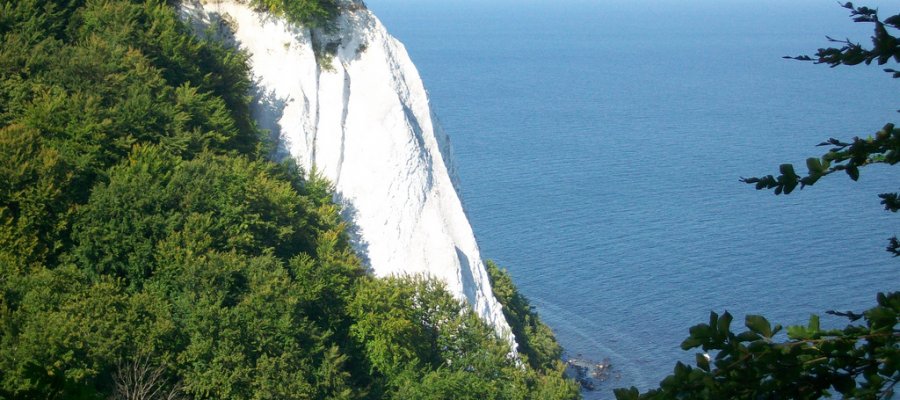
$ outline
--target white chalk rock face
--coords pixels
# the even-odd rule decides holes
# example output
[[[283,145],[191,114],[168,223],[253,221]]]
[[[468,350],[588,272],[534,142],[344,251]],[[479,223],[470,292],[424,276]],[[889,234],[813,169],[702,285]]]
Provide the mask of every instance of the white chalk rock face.
[[[490,285],[474,234],[465,214],[456,187],[456,174],[452,164],[449,139],[434,119],[425,88],[403,45],[393,38],[373,14],[357,3],[347,3],[338,20],[339,31],[329,34],[292,25],[233,0],[184,2],[181,12],[199,27],[217,26],[231,32],[234,43],[249,54],[258,92],[255,112],[259,125],[277,137],[282,155],[292,156],[308,170],[314,167],[336,185],[337,197],[353,226],[355,246],[376,276],[422,274],[442,280],[453,295],[465,300],[515,348],[515,342]],[[332,50],[333,55],[318,63],[314,46]]]

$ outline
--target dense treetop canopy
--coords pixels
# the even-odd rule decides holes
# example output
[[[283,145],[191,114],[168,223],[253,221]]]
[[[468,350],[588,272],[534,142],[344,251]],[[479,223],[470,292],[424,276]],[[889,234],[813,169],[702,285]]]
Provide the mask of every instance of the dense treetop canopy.
[[[578,397],[577,386],[562,376],[557,343],[503,273],[494,269],[501,301],[513,305],[507,315],[520,337],[524,362],[511,358],[505,341],[437,283],[423,278],[373,279],[351,249],[329,182],[289,164],[266,161],[269,147],[250,115],[250,80],[246,55],[190,31],[169,3],[153,0],[0,0],[0,399],[196,398],[201,399],[322,399],[392,398],[565,399]],[[300,23],[321,27],[337,14],[335,1],[274,1],[255,2]]]

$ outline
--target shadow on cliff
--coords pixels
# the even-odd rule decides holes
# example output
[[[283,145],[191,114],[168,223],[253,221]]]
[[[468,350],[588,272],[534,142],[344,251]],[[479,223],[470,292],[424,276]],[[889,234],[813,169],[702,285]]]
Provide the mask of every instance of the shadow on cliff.
[[[288,101],[275,95],[274,90],[268,91],[265,90],[259,79],[254,79],[251,91],[253,98],[251,105],[251,111],[255,118],[259,129],[262,130],[265,137],[265,142],[268,148],[270,159],[277,162],[284,161],[290,157],[290,153],[286,146],[282,136],[282,131],[279,122],[283,116]]]
[[[358,210],[350,199],[343,196],[342,193],[336,191],[334,197],[334,202],[341,206],[341,215],[346,225],[346,231],[351,245],[355,251],[365,269],[371,272],[371,262],[368,254],[369,248],[369,243],[363,238],[361,230],[356,222],[358,215]]]
[[[257,123],[257,127],[261,130],[271,159],[277,162],[283,161],[290,155],[281,136],[281,128],[278,122],[282,117],[287,104],[287,99],[277,97],[274,90],[267,91],[262,84],[260,78],[254,78],[250,90],[252,101],[250,105],[252,113]],[[218,41],[228,47],[237,51],[241,51],[241,43],[235,36],[236,22],[228,14],[222,14],[217,10],[206,13],[201,12],[192,14],[189,20],[196,35],[211,40]],[[195,0],[188,1],[196,10],[202,6]],[[259,18],[265,19],[264,14],[260,14]]]
[[[470,264],[468,256],[458,247],[454,246],[460,265],[460,272],[463,292],[472,308],[476,308],[477,306],[476,286],[471,264]],[[481,312],[484,310],[475,310]]]
[[[179,9],[183,16],[187,18],[194,33],[197,37],[211,40],[218,41],[228,47],[235,49],[239,49],[240,43],[235,39],[234,31],[236,24],[234,20],[228,16],[221,14],[218,10],[210,12],[204,12],[201,2],[197,0],[185,0],[184,4],[191,7],[181,7]]]

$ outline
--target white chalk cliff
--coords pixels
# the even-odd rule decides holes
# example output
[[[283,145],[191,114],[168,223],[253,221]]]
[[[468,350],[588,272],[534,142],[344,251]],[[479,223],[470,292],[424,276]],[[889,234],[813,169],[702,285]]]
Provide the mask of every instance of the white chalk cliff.
[[[196,25],[226,27],[236,45],[249,54],[258,92],[255,113],[259,125],[276,135],[283,155],[293,156],[307,171],[314,167],[334,183],[338,198],[354,228],[354,243],[375,276],[425,274],[443,281],[450,292],[466,302],[516,348],[512,333],[492,292],[484,264],[458,194],[449,141],[435,119],[422,82],[403,45],[390,35],[377,18],[360,3],[345,3],[334,33],[294,26],[234,0],[193,0],[182,3],[182,13]],[[317,58],[314,46],[333,49],[334,55]]]

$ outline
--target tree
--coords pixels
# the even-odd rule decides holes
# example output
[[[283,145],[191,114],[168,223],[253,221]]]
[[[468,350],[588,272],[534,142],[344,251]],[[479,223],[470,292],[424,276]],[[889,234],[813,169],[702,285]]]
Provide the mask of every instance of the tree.
[[[680,346],[685,350],[700,348],[704,353],[696,353],[696,368],[677,362],[673,374],[665,378],[658,388],[642,394],[634,387],[614,391],[618,400],[645,399],[797,398],[806,399],[826,397],[838,392],[846,398],[892,398],[900,378],[900,291],[886,294],[878,293],[876,306],[860,313],[827,311],[832,315],[847,318],[851,323],[843,329],[821,330],[819,316],[813,314],[806,326],[791,326],[786,329],[787,340],[781,341],[775,336],[783,329],[781,325],[773,325],[761,315],[747,315],[744,322],[747,330],[739,333],[731,331],[732,315],[711,313],[709,323],[695,325]],[[900,129],[890,122],[872,136],[844,141],[832,138],[819,145],[831,147],[824,155],[807,159],[808,174],[800,177],[792,164],[781,164],[779,176],[741,178],[742,182],[754,185],[757,190],[772,189],[776,195],[791,193],[798,187],[812,186],[821,178],[843,170],[854,182],[859,178],[860,168],[874,164],[895,164],[900,162]],[[848,40],[827,39],[841,46],[818,49],[815,57],[802,55],[788,58],[828,65],[832,67],[874,63],[881,65],[900,62],[900,41],[890,32],[900,29],[900,13],[881,21],[875,9],[855,6],[848,2],[841,6],[849,10],[853,21],[875,24],[871,49]],[[900,193],[881,193],[880,197],[886,210],[893,212],[900,210]],[[900,240],[893,236],[886,250],[896,256],[900,255]],[[895,78],[900,78],[900,70],[885,68]]]
[[[355,321],[351,329],[352,335],[358,342],[373,379],[372,392],[374,398],[423,399],[573,399],[579,397],[577,384],[563,377],[562,369],[539,370],[510,357],[508,343],[496,335],[492,328],[460,300],[452,297],[440,282],[419,277],[392,277],[383,279],[365,279],[350,306],[350,313]],[[531,331],[523,331],[524,335],[531,335]]]
[[[264,9],[275,15],[282,15],[286,17],[288,21],[298,24],[314,28],[322,27],[329,28],[333,23],[339,11],[339,2],[335,0],[252,0],[251,4],[258,8]]]
[[[487,260],[486,265],[493,292],[503,307],[503,312],[517,341],[519,355],[533,368],[540,371],[551,371],[558,368],[562,355],[562,349],[557,342],[551,329],[541,321],[538,315],[527,299],[516,288],[509,273],[499,267],[494,262]]]

